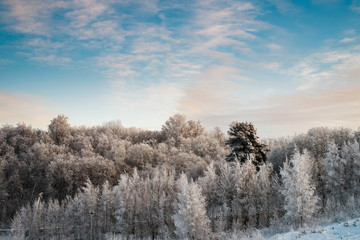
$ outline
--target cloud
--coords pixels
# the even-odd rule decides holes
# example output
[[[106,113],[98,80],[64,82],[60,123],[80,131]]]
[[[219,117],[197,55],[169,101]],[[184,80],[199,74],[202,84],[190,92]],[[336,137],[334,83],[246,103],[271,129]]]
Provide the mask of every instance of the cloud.
[[[248,121],[253,122],[258,129],[258,133],[260,137],[278,137],[286,135],[295,131],[300,132],[305,132],[312,127],[321,126],[337,127],[340,126],[349,127],[356,130],[360,125],[360,96],[358,93],[360,90],[360,85],[346,86],[322,90],[310,93],[295,93],[278,95],[255,100],[247,98],[241,100],[231,98],[231,90],[227,89],[220,94],[211,95],[212,91],[201,90],[203,86],[199,85],[197,89],[192,89],[184,98],[189,100],[183,103],[182,107],[188,110],[184,112],[193,119],[199,119],[204,125],[209,127],[218,126],[227,126],[233,121]],[[240,86],[236,88],[239,93],[246,93],[247,89]]]
[[[54,107],[46,103],[45,100],[39,97],[28,95],[4,92],[0,92],[0,124],[15,124],[23,122],[30,124],[35,128],[39,128],[46,129],[51,119],[55,116],[54,111]]]
[[[294,13],[299,11],[299,8],[294,4],[287,0],[266,0],[275,6],[276,8],[280,13],[285,14]]]
[[[252,81],[241,74],[239,70],[235,68],[224,66],[218,66],[214,65],[197,75],[196,80],[191,82],[183,89],[184,95],[180,100],[178,110],[183,113],[194,119],[201,119],[208,114],[213,115],[225,115],[237,109],[241,104],[245,104],[244,99],[238,93],[242,91],[243,89],[242,83]]]
[[[349,38],[347,37],[342,39],[338,42],[343,43],[348,43],[353,42],[357,39],[353,38]]]
[[[356,93],[360,91],[360,85],[348,86],[321,90],[311,93],[284,95],[265,99],[254,105],[266,105],[266,107],[246,110],[237,114],[240,116],[247,116],[254,122],[259,125],[258,128],[262,131],[264,135],[271,136],[280,136],[292,131],[305,131],[311,127],[320,126],[340,126],[349,127],[354,129],[359,127],[360,115],[360,95]]]
[[[360,2],[357,0],[353,0],[352,3],[352,5],[350,7],[351,10],[357,13],[360,13]]]
[[[328,87],[329,85],[336,84],[339,82],[345,82],[350,79],[345,79],[341,77],[343,73],[346,69],[353,68],[353,66],[359,66],[359,49],[355,47],[348,47],[350,48],[337,50],[325,51],[317,52],[303,58],[296,64],[293,67],[286,71],[286,74],[294,79],[298,83],[297,90],[310,90],[317,87]]]
[[[0,58],[0,69],[2,69],[2,67],[6,65],[13,64],[14,62],[14,61],[10,59],[6,59]]]
[[[59,42],[52,42],[52,41],[48,39],[38,38],[32,38],[27,41],[27,45],[34,48],[34,47],[40,49],[56,49],[61,48],[65,45],[63,43]]]
[[[190,3],[177,3],[171,2],[161,3],[157,1],[126,1],[77,0],[61,1],[51,0],[47,1],[35,0],[6,0],[6,19],[9,27],[28,36],[25,43],[21,43],[23,55],[34,61],[42,61],[51,65],[63,65],[71,61],[75,64],[74,49],[78,52],[90,52],[89,57],[82,61],[90,64],[95,59],[99,70],[112,82],[120,80],[125,81],[129,84],[139,81],[144,76],[160,77],[161,81],[167,78],[173,81],[183,80],[197,74],[201,68],[214,64],[219,61],[220,53],[227,54],[233,50],[250,53],[251,49],[247,41],[259,40],[256,32],[260,29],[269,28],[269,24],[254,19],[261,13],[259,9],[249,2],[198,1]],[[173,16],[167,16],[166,10],[173,10],[186,12],[187,16],[178,24],[172,24]],[[159,19],[162,21],[149,21],[149,19]]]
[[[5,13],[7,21],[11,23],[11,27],[17,31],[28,34],[45,35],[50,35],[50,26],[49,21],[51,20],[51,16],[52,12],[56,9],[60,9],[66,7],[68,3],[64,1],[57,1],[51,0],[47,1],[35,0],[5,0],[5,4],[7,5],[8,9]]]
[[[219,4],[216,0],[215,2],[195,8],[195,20],[191,28],[191,34],[195,32],[198,37],[198,43],[195,43],[196,49],[201,51],[205,49],[210,50],[221,46],[232,45],[243,47],[245,45],[244,40],[253,40],[258,38],[254,33],[255,33],[259,25],[264,25],[264,23],[253,20],[259,14],[257,8],[249,2],[233,2],[228,5]],[[199,46],[203,46],[202,50]]]
[[[252,80],[244,81],[247,72],[236,68],[214,65],[197,75],[196,80],[189,83],[184,89],[184,96],[180,99],[178,111],[186,114],[192,119],[199,119],[206,127],[221,126],[227,126],[233,121],[252,121],[258,129],[261,137],[276,137],[295,132],[306,132],[310,127],[323,126],[333,127],[338,126],[350,127],[354,129],[359,127],[360,117],[360,84],[360,59],[357,46],[351,48],[329,51],[324,51],[312,54],[302,59],[289,71],[282,71],[285,67],[280,63],[263,63],[264,67],[292,77],[298,85],[284,92],[278,92],[279,88],[274,84],[267,84]]]
[[[66,17],[68,17],[72,22],[71,24],[76,28],[80,28],[85,26],[95,20],[102,14],[106,11],[107,7],[106,5],[95,0],[74,0],[73,3],[73,10],[67,13],[66,12]]]
[[[54,55],[46,55],[44,56],[33,56],[28,58],[31,60],[42,62],[44,62],[49,65],[63,65],[67,64],[71,62],[71,59],[66,57],[62,57]]]
[[[356,34],[356,30],[354,29],[348,29],[344,31],[344,34],[347,35],[352,35]]]
[[[315,5],[323,5],[334,4],[342,2],[344,0],[312,0],[312,3]]]
[[[282,50],[282,46],[278,44],[270,43],[272,44],[267,44],[266,46],[272,51],[278,51]]]

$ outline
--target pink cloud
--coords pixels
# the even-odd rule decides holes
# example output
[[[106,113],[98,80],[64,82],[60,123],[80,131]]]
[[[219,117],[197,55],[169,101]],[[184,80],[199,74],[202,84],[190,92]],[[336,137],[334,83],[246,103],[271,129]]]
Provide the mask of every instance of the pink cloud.
[[[15,124],[24,122],[27,124],[31,124],[33,127],[46,129],[51,120],[56,114],[51,108],[51,106],[45,102],[45,100],[39,97],[29,95],[17,94],[5,92],[0,92],[0,124]]]

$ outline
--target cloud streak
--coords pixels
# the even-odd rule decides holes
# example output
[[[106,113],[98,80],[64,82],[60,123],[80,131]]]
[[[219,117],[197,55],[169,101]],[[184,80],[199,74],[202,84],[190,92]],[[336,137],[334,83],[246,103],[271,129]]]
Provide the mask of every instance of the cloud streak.
[[[346,86],[318,91],[306,94],[287,94],[269,97],[258,100],[243,99],[242,101],[224,97],[228,92],[223,92],[221,97],[211,96],[212,90],[208,91],[192,90],[187,93],[185,101],[181,107],[191,111],[190,116],[200,119],[207,127],[220,126],[228,126],[233,120],[242,121],[252,121],[258,129],[261,137],[277,137],[286,135],[290,132],[304,132],[311,127],[320,126],[327,126],[331,127],[340,126],[349,127],[355,129],[359,127],[360,117],[360,96],[358,93],[360,90],[360,85],[355,86]],[[237,90],[241,92],[247,91],[238,86]]]

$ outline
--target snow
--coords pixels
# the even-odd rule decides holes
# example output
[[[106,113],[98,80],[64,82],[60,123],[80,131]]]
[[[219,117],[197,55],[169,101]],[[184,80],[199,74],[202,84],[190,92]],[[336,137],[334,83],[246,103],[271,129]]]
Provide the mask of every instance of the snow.
[[[291,240],[295,239],[310,240],[341,240],[339,239],[347,240],[356,239],[356,240],[360,239],[360,218],[356,218],[348,221],[335,223],[331,224],[332,225],[323,226],[312,229],[303,230],[279,234],[273,236],[265,237],[265,239],[274,240]]]

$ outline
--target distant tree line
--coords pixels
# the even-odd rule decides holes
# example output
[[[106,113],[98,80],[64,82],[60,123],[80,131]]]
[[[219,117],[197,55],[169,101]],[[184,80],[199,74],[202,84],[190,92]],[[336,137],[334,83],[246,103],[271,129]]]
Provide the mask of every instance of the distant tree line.
[[[260,229],[269,227],[280,231],[293,227],[302,227],[321,217],[338,218],[359,214],[360,200],[360,152],[359,147],[360,133],[344,128],[311,128],[307,133],[285,138],[258,140],[254,126],[250,123],[232,122],[227,136],[218,128],[206,132],[199,122],[186,119],[184,115],[175,114],[164,124],[161,131],[150,131],[133,128],[124,128],[120,122],[111,122],[95,127],[73,127],[69,125],[66,116],[60,115],[51,121],[47,131],[37,130],[23,124],[15,126],[4,125],[0,130],[0,219],[3,226],[11,226],[17,239],[49,239],[58,237],[72,239],[127,239],[132,238],[145,239],[226,239],[229,232],[254,228]]]

